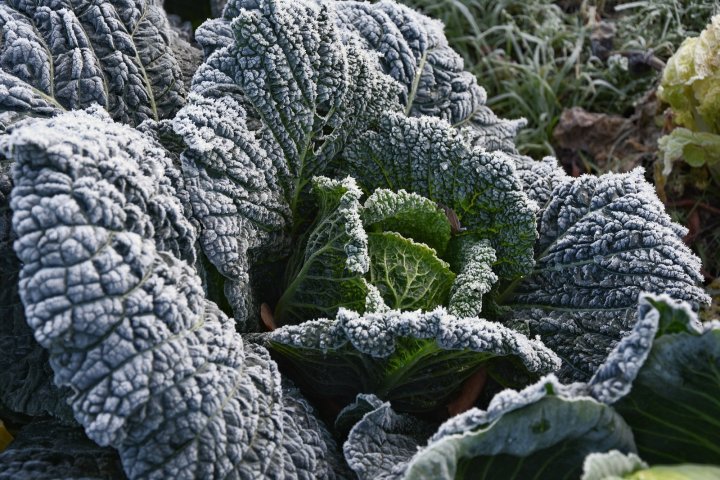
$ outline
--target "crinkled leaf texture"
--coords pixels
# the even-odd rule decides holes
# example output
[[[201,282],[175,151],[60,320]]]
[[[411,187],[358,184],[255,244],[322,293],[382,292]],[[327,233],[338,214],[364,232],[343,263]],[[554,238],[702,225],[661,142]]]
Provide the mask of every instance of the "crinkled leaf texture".
[[[481,366],[491,366],[495,361],[510,360],[527,376],[532,377],[556,370],[560,365],[559,359],[539,341],[532,340],[499,324],[475,318],[455,318],[440,307],[429,313],[389,311],[361,315],[341,308],[334,320],[320,319],[278,329],[268,334],[272,349],[295,367],[298,379],[307,389],[324,396],[335,397],[347,403],[359,393],[374,393],[384,400],[392,401],[394,406],[401,411],[418,412],[429,411],[444,407],[463,382]]]
[[[530,157],[516,154],[510,154],[515,164],[516,173],[523,187],[523,191],[527,194],[529,198],[537,203],[540,207],[540,215],[552,198],[553,192],[558,185],[571,179],[560,165],[555,157],[544,157],[541,161],[537,161]]]
[[[348,41],[359,37],[368,51],[377,53],[377,58],[383,71],[403,85],[402,98],[406,113],[416,116],[427,115],[442,118],[453,124],[468,121],[485,102],[486,94],[472,74],[465,72],[462,58],[451,49],[443,32],[443,23],[425,16],[408,7],[392,1],[382,1],[373,4],[353,1],[338,1],[337,5],[338,23],[348,37]]]
[[[471,143],[489,150],[515,151],[514,139],[519,129],[525,125],[525,120],[507,120],[499,118],[486,105],[486,92],[469,72],[465,72],[462,57],[450,48],[441,23],[393,1],[367,2],[310,0],[306,3],[317,6],[331,4],[336,12],[335,21],[342,34],[342,41],[347,45],[358,43],[364,50],[372,55],[375,67],[398,82],[401,87],[399,94],[406,114],[413,116],[429,115],[444,119],[455,126],[467,126]],[[207,55],[228,44],[233,39],[229,23],[244,9],[257,8],[258,3],[253,0],[230,0],[222,18],[208,21],[198,29],[196,37]]]
[[[487,240],[478,240],[470,236],[466,236],[456,239],[455,252],[453,266],[458,274],[453,284],[449,301],[449,310],[451,314],[463,317],[469,317],[478,316],[482,310],[483,297],[489,292],[498,279],[491,269],[496,260],[495,251]]]
[[[507,120],[498,118],[486,104],[486,93],[473,75],[465,71],[462,57],[450,47],[443,31],[443,24],[394,1],[383,0],[375,3],[348,1],[337,1],[338,25],[344,30],[347,42],[359,37],[367,50],[376,54],[380,69],[401,84],[403,88],[401,98],[406,114],[412,116],[426,115],[443,119],[456,126],[467,126],[474,146],[481,146],[489,151],[496,150],[515,152],[514,139],[518,130],[526,124],[524,120]]]
[[[106,108],[116,121],[138,125],[144,120],[171,117],[183,104],[186,93],[181,69],[171,47],[179,42],[170,28],[160,0],[137,0],[132,2],[116,0],[70,2],[66,1],[7,0],[0,3],[0,106],[3,110],[38,116],[46,116],[65,109],[79,109],[98,104]]]
[[[604,361],[598,368],[588,382],[584,384],[588,394],[600,401],[607,404],[613,404],[630,392],[634,380],[645,363],[653,345],[654,339],[658,333],[660,328],[657,316],[641,314],[634,325],[630,331],[624,333],[622,338],[615,346]],[[646,307],[641,296],[640,307],[641,313]]]
[[[653,464],[698,463],[716,463],[720,457],[720,370],[720,322],[716,321],[701,325],[689,304],[675,300],[666,295],[647,295],[640,298],[639,321],[655,322],[659,333],[652,344],[652,349],[628,388],[629,392],[613,405],[633,429],[639,452],[643,459]],[[635,363],[632,356],[625,361]],[[618,382],[628,382],[621,377]]]
[[[210,262],[226,279],[225,294],[242,329],[254,330],[258,316],[258,304],[252,291],[252,271],[259,263],[277,259],[285,255],[294,234],[311,213],[303,195],[312,177],[325,173],[329,162],[342,150],[346,141],[364,131],[382,112],[398,110],[397,92],[399,87],[392,79],[376,71],[367,55],[356,45],[342,45],[334,24],[332,6],[315,7],[304,3],[263,0],[246,9],[238,9],[227,27],[232,36],[227,45],[216,50],[199,69],[194,79],[189,103],[175,119],[175,128],[189,146],[183,157],[183,168],[187,178],[194,216],[201,223],[200,244]]]
[[[17,480],[84,479],[88,480],[113,479],[125,479],[116,450],[100,447],[86,436],[80,427],[68,426],[55,422],[44,420],[39,420],[23,427],[15,439],[6,450],[0,453],[0,480]]]
[[[451,224],[445,212],[434,202],[422,196],[402,190],[395,192],[385,189],[377,189],[367,199],[360,213],[365,228],[368,232],[368,250],[370,258],[369,281],[378,291],[389,308],[399,310],[431,310],[440,305],[446,304],[455,275],[450,269],[449,264],[441,259],[438,254],[444,252],[451,237]]]
[[[409,414],[397,414],[391,407],[390,402],[383,402],[374,395],[360,394],[354,402],[341,412],[338,418],[366,410],[351,429],[343,448],[346,460],[359,479],[389,480],[397,477],[398,473],[403,471],[408,461],[435,431],[435,426]]]
[[[274,317],[275,325],[297,324],[309,319],[334,316],[340,307],[361,312],[368,306],[371,311],[386,308],[401,310],[430,310],[446,303],[455,275],[432,247],[416,241],[411,236],[432,239],[443,248],[450,236],[450,224],[444,212],[433,202],[418,195],[384,190],[375,191],[361,208],[359,201],[362,194],[352,176],[341,180],[333,180],[326,177],[314,177],[312,190],[319,206],[315,220],[302,237],[288,263],[283,284],[283,293],[275,306]],[[406,239],[399,231],[411,237]]]
[[[488,153],[467,143],[464,136],[443,120],[431,117],[409,118],[401,114],[387,113],[381,118],[377,131],[366,132],[346,148],[342,168],[355,177],[365,190],[371,191],[376,188],[403,189],[414,192],[452,209],[456,214],[465,233],[489,240],[496,253],[496,260],[493,267],[500,278],[511,279],[531,272],[533,263],[533,247],[536,237],[535,222],[536,204],[527,197],[516,175],[512,159],[506,154],[499,152]]]
[[[388,307],[398,310],[431,310],[438,306],[446,304],[455,276],[446,262],[438,258],[435,250],[424,244],[416,242],[392,231],[386,232],[372,233],[368,235],[368,246],[370,258],[370,283],[378,289]]]
[[[51,116],[62,111],[62,108],[51,98],[41,94],[34,89],[29,85],[16,77],[7,73],[0,68],[0,107],[2,110],[0,113],[0,133],[3,133],[6,128],[10,125],[30,114],[43,117]]]
[[[364,309],[367,287],[364,277],[369,268],[368,241],[359,213],[361,192],[351,177],[339,181],[317,176],[313,182],[313,192],[319,204],[319,212],[302,245],[290,261],[289,274],[283,294],[275,307],[274,318],[277,325],[302,322],[308,319],[334,315],[340,307]]]
[[[638,295],[644,291],[663,292],[696,305],[709,300],[702,288],[696,286],[701,282],[700,261],[681,240],[687,230],[674,222],[665,212],[651,185],[644,180],[642,169],[638,169],[626,174],[606,174],[599,177],[584,176],[559,182],[539,216],[539,238],[535,247],[535,267],[529,275],[508,289],[501,298],[512,307],[515,325],[537,335],[564,360],[560,377],[565,380],[587,380],[597,369],[617,343],[635,325]]]
[[[185,259],[195,234],[168,179],[173,167],[163,150],[140,132],[112,122],[99,107],[90,112],[70,112],[53,119],[26,123],[1,139],[2,153],[15,159],[14,176],[16,184],[12,194],[13,226],[18,238],[14,247],[23,265],[20,275],[20,294],[37,341],[48,350],[57,385],[72,387],[73,414],[94,442],[117,449],[129,478],[200,478],[253,477],[318,478],[333,476],[328,459],[333,447],[319,422],[312,422],[308,403],[284,396],[278,370],[265,349],[243,342],[231,320],[205,299],[199,276]]]
[[[667,466],[650,466],[634,453],[624,454],[616,450],[612,450],[606,453],[592,453],[586,457],[583,467],[583,474],[580,480],[715,480],[720,478],[720,466],[686,464]]]
[[[551,374],[521,391],[506,390],[496,395],[486,410],[472,409],[445,422],[429,440],[426,446],[402,428],[408,421],[406,415],[397,415],[387,403],[367,414],[352,430],[344,447],[347,462],[361,479],[371,479],[378,475],[373,465],[388,455],[392,461],[380,479],[526,479],[576,479],[581,471],[583,460],[587,454],[615,449],[624,452],[635,452],[633,434],[628,426],[612,408],[589,397],[580,395],[574,386],[564,386]],[[387,451],[384,443],[376,439],[392,438]]]
[[[10,208],[10,194],[13,184],[10,169],[11,162],[3,160],[0,164],[0,353],[0,406],[17,413],[33,416],[52,415],[64,420],[66,423],[73,422],[72,412],[67,404],[68,389],[59,389],[54,385],[52,373],[48,363],[48,353],[33,339],[33,332],[27,324],[23,307],[18,291],[18,278],[21,266],[13,248],[13,243],[16,237],[12,229],[12,212]]]
[[[335,429],[341,437],[346,437],[354,425],[360,421],[364,415],[376,409],[384,402],[373,394],[366,394],[362,393],[357,395],[353,402],[347,405],[337,414],[334,425]]]

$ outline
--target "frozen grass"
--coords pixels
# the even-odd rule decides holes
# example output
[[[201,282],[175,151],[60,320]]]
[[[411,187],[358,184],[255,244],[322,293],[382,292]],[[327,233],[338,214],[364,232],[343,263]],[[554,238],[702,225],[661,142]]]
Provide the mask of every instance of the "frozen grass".
[[[628,114],[633,110],[633,104],[658,81],[658,72],[650,68],[637,72],[628,67],[627,55],[631,52],[648,52],[664,59],[668,58],[682,38],[700,31],[713,12],[714,2],[668,0],[635,2],[618,5],[615,9],[599,4],[594,6],[584,1],[575,12],[566,13],[556,4],[548,0],[402,0],[407,4],[445,22],[447,36],[453,47],[464,56],[467,68],[476,75],[489,94],[488,104],[500,115],[511,118],[526,117],[530,126],[519,135],[518,144],[522,152],[536,156],[555,153],[551,142],[553,130],[563,109],[572,106],[581,106],[587,110],[607,113]],[[593,55],[590,35],[600,16],[616,21],[615,53],[605,62]]]

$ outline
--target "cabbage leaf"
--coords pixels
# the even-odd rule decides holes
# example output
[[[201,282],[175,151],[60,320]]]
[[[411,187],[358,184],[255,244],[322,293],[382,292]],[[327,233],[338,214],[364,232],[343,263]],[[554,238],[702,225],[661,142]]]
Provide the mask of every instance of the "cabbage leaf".
[[[296,368],[299,384],[310,391],[348,403],[359,393],[373,393],[383,400],[392,401],[397,410],[409,412],[426,412],[444,407],[465,380],[481,367],[493,368],[494,360],[509,359],[528,379],[553,371],[560,367],[559,359],[539,341],[530,339],[499,324],[475,318],[458,318],[448,314],[442,306],[430,312],[402,312],[393,310],[362,315],[341,308],[335,319],[320,319],[278,329],[269,334],[268,340],[273,351]]]
[[[184,104],[186,91],[182,69],[173,51],[173,43],[179,43],[169,25],[160,0],[139,0],[132,2],[56,2],[11,0],[0,3],[0,107],[3,111],[36,116],[48,116],[63,110],[82,109],[97,103],[107,109],[116,121],[137,125],[145,120],[171,117]]]
[[[648,356],[632,382],[629,393],[613,405],[633,429],[639,452],[643,459],[653,464],[702,463],[716,463],[720,455],[720,403],[720,322],[716,321],[702,325],[689,305],[673,299],[666,295],[644,295],[641,300],[638,317],[655,322],[658,326],[658,332]]]
[[[183,214],[183,207],[170,182],[174,167],[164,150],[141,132],[112,122],[104,111],[97,107],[87,112],[69,112],[48,120],[26,122],[0,139],[1,152],[14,160],[15,187],[11,199],[16,252],[22,264],[18,286],[29,324],[38,342],[47,350],[57,385],[72,388],[71,404],[75,418],[97,444],[117,448],[126,474],[131,478],[167,477],[288,476],[308,479],[323,471],[332,478],[334,443],[319,421],[309,422],[313,412],[307,402],[285,397],[277,367],[263,347],[243,342],[231,320],[206,298],[199,277],[187,259],[189,245],[194,245],[195,230]]]
[[[553,191],[551,198],[539,215],[539,238],[535,247],[535,266],[530,275],[505,288],[500,298],[502,304],[511,307],[515,327],[538,336],[564,360],[560,377],[565,380],[588,380],[624,335],[631,330],[637,319],[637,300],[641,291],[663,292],[697,306],[708,301],[707,295],[698,285],[702,280],[699,260],[681,240],[687,230],[671,220],[650,184],[645,181],[641,168],[626,174],[606,174],[599,177],[586,176],[559,182]]]
[[[579,395],[575,387],[562,385],[551,375],[520,391],[506,390],[496,395],[486,410],[473,409],[449,419],[425,442],[412,432],[413,421],[405,414],[396,414],[387,402],[368,414],[352,429],[344,447],[347,462],[361,480],[376,478],[391,479],[431,479],[435,480],[512,478],[575,479],[580,474],[583,460],[587,454],[615,449],[624,452],[635,452],[633,435],[627,424],[612,408],[587,396]],[[383,472],[377,472],[374,466],[388,452],[389,461]]]
[[[496,260],[492,267],[500,278],[513,279],[530,272],[533,264],[532,248],[536,238],[535,221],[536,204],[526,196],[516,175],[513,163],[509,156],[500,152],[488,153],[467,143],[462,135],[445,121],[432,117],[408,118],[401,114],[387,113],[381,118],[377,131],[366,132],[345,148],[343,170],[355,177],[362,188],[369,191],[379,188],[411,191],[452,209],[458,218],[462,232],[488,240],[496,253]]]

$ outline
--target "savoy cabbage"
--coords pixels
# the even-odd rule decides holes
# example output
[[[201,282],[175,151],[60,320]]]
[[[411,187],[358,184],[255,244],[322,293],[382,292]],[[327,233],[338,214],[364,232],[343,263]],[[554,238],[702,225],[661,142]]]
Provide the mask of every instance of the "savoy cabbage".
[[[611,474],[630,476],[650,465],[708,463],[718,459],[717,419],[720,390],[720,323],[700,324],[695,311],[708,300],[700,286],[700,262],[681,241],[686,229],[672,222],[641,172],[570,178],[551,157],[538,161],[519,155],[512,140],[525,121],[499,119],[485,104],[485,93],[447,42],[440,23],[388,0],[371,4],[347,0],[228,0],[221,14],[194,32],[203,56],[169,25],[160,0],[0,0],[0,417],[17,439],[0,455],[0,477],[245,478],[571,478],[603,472],[607,453],[627,468]]]
[[[258,264],[286,255],[291,239],[308,216],[303,198],[313,176],[325,173],[331,160],[342,150],[347,139],[366,129],[370,121],[384,112],[399,108],[396,83],[375,71],[367,54],[356,45],[343,46],[328,7],[314,8],[301,2],[286,4],[268,1],[251,10],[241,10],[229,26],[234,42],[215,51],[199,69],[193,81],[189,103],[174,120],[175,131],[182,136],[188,146],[183,158],[194,217],[201,223],[200,244],[211,264],[225,277],[224,292],[239,322],[247,323],[246,329],[253,330],[260,309],[252,291],[251,271]]]
[[[457,318],[440,307],[432,311],[423,313],[416,311],[403,312],[392,310],[360,316],[355,312],[341,309],[335,319],[319,319],[275,330],[269,337],[271,348],[297,365],[299,374],[309,386],[326,395],[350,401],[357,393],[370,391],[392,401],[405,411],[419,412],[432,410],[442,406],[463,381],[481,366],[493,370],[493,359],[508,357],[519,364],[525,374],[541,374],[556,370],[561,363],[554,353],[542,344],[499,324],[475,318]],[[514,378],[505,378],[508,383]]]
[[[554,188],[549,199],[538,218],[539,237],[535,247],[535,266],[531,274],[505,289],[502,294],[505,303],[512,307],[514,321],[533,335],[537,334],[564,359],[562,378],[584,381],[594,372],[610,350],[635,323],[638,294],[644,291],[667,294],[696,306],[709,300],[704,290],[697,286],[702,280],[699,260],[682,241],[687,230],[672,221],[651,186],[644,180],[641,168],[626,174],[606,174],[599,177],[586,176],[562,182]]]

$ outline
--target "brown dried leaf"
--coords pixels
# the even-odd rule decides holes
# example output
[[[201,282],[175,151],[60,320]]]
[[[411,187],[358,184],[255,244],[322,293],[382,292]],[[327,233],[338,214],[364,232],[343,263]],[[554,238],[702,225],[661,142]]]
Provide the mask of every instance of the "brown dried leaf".
[[[4,421],[0,420],[0,452],[2,452],[14,439],[12,435],[8,431],[5,427],[3,422]]]
[[[261,319],[264,325],[268,331],[274,331],[277,327],[274,320],[274,316],[271,307],[266,303],[261,303],[260,313]]]
[[[487,370],[482,367],[464,382],[458,396],[448,406],[448,413],[452,416],[462,413],[472,408],[479,397],[484,387],[487,380]]]

